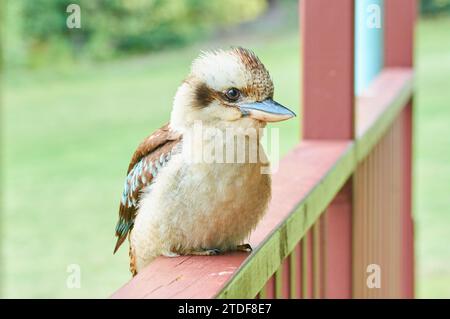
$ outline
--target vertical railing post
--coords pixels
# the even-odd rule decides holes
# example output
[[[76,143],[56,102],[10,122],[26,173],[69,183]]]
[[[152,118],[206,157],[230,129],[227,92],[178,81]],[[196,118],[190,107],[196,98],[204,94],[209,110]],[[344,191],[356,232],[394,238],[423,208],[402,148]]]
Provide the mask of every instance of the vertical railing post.
[[[300,5],[301,19],[302,55],[302,79],[303,139],[338,140],[348,140],[354,138],[354,0],[301,0]],[[352,294],[351,272],[352,200],[352,182],[348,181],[328,209],[323,219],[324,224],[321,228],[326,233],[321,236],[321,242],[322,256],[321,260],[323,273],[312,278],[320,278],[321,283],[317,283],[312,287],[321,287],[321,292],[314,291],[314,295],[329,298],[350,298]]]
[[[405,298],[413,298],[414,294],[414,241],[412,211],[412,114],[412,99],[400,114],[401,127],[402,129],[401,135],[402,141],[401,160],[402,173],[401,189],[402,199],[401,210],[402,230],[401,283],[402,296]],[[413,67],[414,34],[414,27],[417,11],[417,4],[416,0],[398,0],[394,1],[385,1],[385,67]]]

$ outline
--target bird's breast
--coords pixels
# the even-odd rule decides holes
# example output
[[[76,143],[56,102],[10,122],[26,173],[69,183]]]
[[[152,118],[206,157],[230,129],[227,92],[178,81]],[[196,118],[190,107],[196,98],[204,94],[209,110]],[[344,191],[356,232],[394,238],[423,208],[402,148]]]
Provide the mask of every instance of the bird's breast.
[[[176,215],[177,223],[171,226],[175,229],[181,230],[185,237],[189,237],[190,245],[195,247],[214,248],[223,248],[228,249],[244,240],[255,226],[264,212],[270,195],[270,176],[261,173],[259,163],[250,163],[246,164],[187,164],[180,170],[181,182],[174,191],[184,194],[171,199],[176,210],[171,210],[170,214]]]
[[[270,196],[270,175],[261,173],[262,163],[230,163],[226,164],[218,163],[190,163],[183,161],[182,156],[177,156],[160,174],[152,187],[152,191],[144,194],[136,220],[134,232],[141,233],[140,237],[149,243],[158,242],[163,250],[181,253],[194,249],[211,248],[230,249],[245,240],[265,212]]]

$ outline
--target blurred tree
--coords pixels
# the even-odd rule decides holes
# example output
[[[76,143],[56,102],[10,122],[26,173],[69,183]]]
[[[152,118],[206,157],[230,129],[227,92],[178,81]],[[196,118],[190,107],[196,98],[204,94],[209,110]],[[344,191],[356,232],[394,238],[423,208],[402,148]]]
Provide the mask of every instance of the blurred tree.
[[[421,14],[426,15],[446,14],[450,13],[450,0],[421,0],[420,3],[420,10]]]
[[[267,5],[267,0],[229,0],[225,1],[187,0],[25,0],[8,0],[7,24],[12,27],[7,31],[12,38],[22,38],[12,40],[8,46],[10,58],[16,55],[11,52],[20,51],[25,46],[29,54],[22,57],[33,65],[45,63],[45,59],[54,63],[56,59],[77,58],[84,57],[102,59],[117,55],[148,51],[177,46],[196,39],[215,29],[254,19],[264,11]],[[66,9],[70,3],[81,5],[81,29],[69,29],[66,25],[67,14]]]

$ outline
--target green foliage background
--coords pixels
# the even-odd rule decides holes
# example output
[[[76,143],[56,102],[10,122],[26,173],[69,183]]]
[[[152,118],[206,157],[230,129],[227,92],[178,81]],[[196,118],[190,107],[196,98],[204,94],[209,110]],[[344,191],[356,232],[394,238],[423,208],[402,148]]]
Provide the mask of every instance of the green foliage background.
[[[421,0],[420,3],[420,10],[423,15],[430,15],[445,14],[449,14],[450,12],[450,0]]]
[[[280,2],[281,0],[159,0],[4,0],[6,7],[4,28],[7,32],[5,50],[5,61],[7,66],[24,66],[31,67],[46,66],[50,64],[69,64],[76,60],[84,59],[93,60],[104,60],[119,56],[183,46],[205,36],[216,30],[254,19],[266,10],[269,2]],[[450,0],[421,0],[420,5],[421,14],[427,15],[450,14]],[[81,29],[67,29],[66,20],[70,13],[65,12],[70,3],[78,4],[81,9]]]
[[[33,0],[9,0],[6,4],[6,28],[8,32],[6,51],[7,64],[33,66],[83,58],[104,59],[125,54],[158,50],[182,45],[197,39],[214,30],[253,19],[262,13],[266,7],[266,0],[238,0],[216,1],[193,0]],[[66,25],[66,19],[70,14],[65,11],[70,3],[78,4],[81,9],[81,29],[69,29]]]

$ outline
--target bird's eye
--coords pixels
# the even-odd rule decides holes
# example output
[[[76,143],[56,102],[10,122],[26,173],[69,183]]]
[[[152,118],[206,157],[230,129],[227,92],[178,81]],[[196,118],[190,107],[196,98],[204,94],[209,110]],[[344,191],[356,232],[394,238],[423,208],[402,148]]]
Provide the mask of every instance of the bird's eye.
[[[241,94],[239,90],[235,88],[229,88],[225,93],[226,98],[231,101],[235,101],[239,99],[240,95]]]

